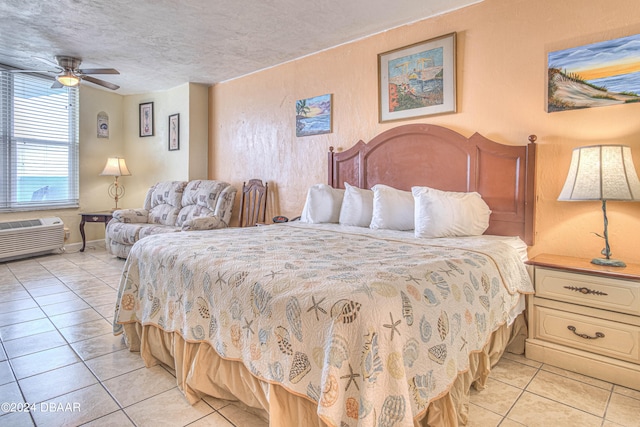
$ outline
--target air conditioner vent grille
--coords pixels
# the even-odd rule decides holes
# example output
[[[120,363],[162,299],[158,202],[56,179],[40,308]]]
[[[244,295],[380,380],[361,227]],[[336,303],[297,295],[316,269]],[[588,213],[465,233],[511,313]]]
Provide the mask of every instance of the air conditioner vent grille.
[[[24,220],[4,222],[0,222],[0,230],[11,229],[33,227],[42,225],[42,221],[39,219],[35,219],[31,220]]]
[[[62,249],[64,245],[64,225],[61,219],[56,217],[46,218],[0,222],[0,262],[32,255],[41,254]]]

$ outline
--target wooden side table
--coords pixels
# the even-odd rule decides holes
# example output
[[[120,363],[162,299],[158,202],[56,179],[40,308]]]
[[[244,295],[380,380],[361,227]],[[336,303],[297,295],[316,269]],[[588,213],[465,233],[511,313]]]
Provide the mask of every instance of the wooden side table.
[[[636,389],[640,388],[640,264],[628,263],[626,268],[593,265],[589,260],[564,256],[541,254],[527,262],[534,267],[535,295],[528,298],[529,335],[525,350],[527,358],[600,379]]]
[[[82,235],[82,247],[79,252],[84,252],[86,244],[86,239],[85,235],[84,226],[86,222],[95,223],[104,223],[105,227],[112,218],[112,211],[105,211],[101,212],[94,212],[80,213],[82,219],[79,226],[81,237]]]

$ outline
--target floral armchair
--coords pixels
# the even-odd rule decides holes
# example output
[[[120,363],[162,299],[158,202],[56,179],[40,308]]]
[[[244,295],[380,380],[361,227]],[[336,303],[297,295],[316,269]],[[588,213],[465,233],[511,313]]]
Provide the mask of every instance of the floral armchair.
[[[198,230],[208,230],[228,227],[237,190],[226,182],[211,180],[195,180],[193,181],[176,181],[160,182],[148,189],[143,208],[117,210],[113,212],[113,218],[107,226],[105,234],[106,247],[108,252],[120,258],[126,258],[131,248],[136,241],[153,234]]]

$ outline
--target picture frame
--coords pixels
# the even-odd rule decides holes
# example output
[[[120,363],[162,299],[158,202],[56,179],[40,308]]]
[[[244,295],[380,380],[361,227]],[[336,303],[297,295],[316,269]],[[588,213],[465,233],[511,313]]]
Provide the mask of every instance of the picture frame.
[[[456,32],[379,54],[378,57],[379,123],[456,112]]]
[[[180,146],[179,119],[180,114],[172,114],[174,115],[169,115],[168,120],[168,150],[171,151],[179,150]]]
[[[104,138],[109,139],[109,117],[107,113],[102,111],[97,114],[97,138]]]
[[[144,103],[139,103],[139,137],[148,137],[154,135],[154,123],[153,112],[154,102],[148,102]]]
[[[328,133],[332,133],[332,93],[299,100],[296,101],[296,137],[301,137]]]
[[[560,50],[548,52],[547,70],[546,109],[548,113],[579,109],[636,103],[640,102],[640,70],[637,64],[637,59],[640,55],[640,34],[628,36]]]

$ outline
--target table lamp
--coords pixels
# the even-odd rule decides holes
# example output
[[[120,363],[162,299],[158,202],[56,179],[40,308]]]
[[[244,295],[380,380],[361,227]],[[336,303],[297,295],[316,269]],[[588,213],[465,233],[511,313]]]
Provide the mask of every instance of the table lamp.
[[[109,157],[107,162],[100,176],[115,176],[115,182],[110,185],[108,191],[109,196],[115,200],[115,206],[114,210],[118,210],[118,200],[124,196],[125,192],[124,186],[118,183],[118,176],[130,176],[131,174],[129,171],[123,158],[115,157]]]
[[[618,201],[640,201],[640,182],[634,166],[630,147],[621,145],[597,145],[574,148],[568,174],[565,183],[558,200],[563,201],[588,201],[601,200],[604,220],[604,235],[594,233],[605,240],[605,247],[601,252],[604,258],[595,258],[590,262],[600,265],[620,267],[627,266],[623,261],[612,259],[608,236],[608,222],[605,203],[609,200]]]

